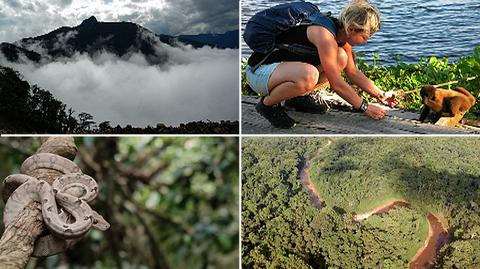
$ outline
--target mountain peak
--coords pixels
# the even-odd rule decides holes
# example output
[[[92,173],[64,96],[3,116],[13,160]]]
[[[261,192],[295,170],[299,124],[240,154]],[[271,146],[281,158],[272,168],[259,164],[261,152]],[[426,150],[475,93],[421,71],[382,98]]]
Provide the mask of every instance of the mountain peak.
[[[91,17],[85,20],[80,24],[83,25],[87,25],[96,24],[98,22],[96,18],[94,17],[96,16],[91,16]]]

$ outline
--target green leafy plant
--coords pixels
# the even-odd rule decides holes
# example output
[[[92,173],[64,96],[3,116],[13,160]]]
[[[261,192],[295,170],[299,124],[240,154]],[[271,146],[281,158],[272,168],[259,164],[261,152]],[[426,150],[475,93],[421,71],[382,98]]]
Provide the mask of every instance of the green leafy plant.
[[[241,71],[242,95],[253,96],[257,96],[258,94],[251,89],[247,81],[245,71],[248,64],[248,59],[246,58],[242,58]]]
[[[435,85],[452,81],[459,81],[459,83],[442,87],[449,89],[457,87],[463,87],[473,94],[478,100],[479,96],[479,87],[480,77],[477,77],[480,72],[480,47],[476,47],[471,56],[462,57],[456,62],[450,63],[447,57],[439,59],[435,57],[425,58],[421,58],[418,63],[408,64],[400,62],[398,56],[393,58],[399,63],[396,65],[387,67],[378,65],[376,60],[378,56],[374,55],[373,65],[368,64],[362,57],[363,55],[358,55],[357,60],[358,68],[362,70],[375,84],[385,91],[392,90],[408,91],[418,89],[427,84]],[[418,91],[405,95],[402,99],[401,106],[410,109],[417,110],[421,108],[421,98]],[[480,105],[477,103],[465,117],[478,119],[480,116]],[[466,78],[476,77],[475,79],[466,81]]]
[[[357,65],[377,86],[386,91],[392,90],[409,91],[420,88],[427,84],[435,85],[452,81],[459,81],[459,83],[443,87],[449,89],[457,87],[463,87],[473,94],[477,99],[480,99],[479,87],[480,79],[480,45],[473,50],[472,55],[460,58],[457,62],[450,62],[448,58],[438,58],[434,57],[426,58],[421,58],[418,63],[409,64],[401,62],[398,54],[392,58],[398,63],[392,66],[382,66],[378,64],[379,55],[373,53],[373,62],[369,63],[364,58],[365,54],[357,53]],[[419,91],[403,95],[400,106],[408,109],[419,110],[422,105]],[[242,61],[242,95],[258,95],[249,88],[245,75],[245,69],[247,65],[247,61],[244,57]],[[480,105],[478,103],[464,116],[468,118],[480,119]],[[467,81],[465,80],[471,77],[476,77],[475,79]],[[365,95],[364,97],[373,101],[370,96]]]

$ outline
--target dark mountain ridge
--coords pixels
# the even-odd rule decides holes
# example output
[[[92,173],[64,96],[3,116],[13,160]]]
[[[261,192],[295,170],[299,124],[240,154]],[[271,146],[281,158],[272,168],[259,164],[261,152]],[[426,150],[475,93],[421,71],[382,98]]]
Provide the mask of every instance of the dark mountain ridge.
[[[137,24],[130,22],[99,22],[93,15],[77,26],[73,27],[64,26],[43,35],[21,39],[13,43],[0,43],[0,50],[5,56],[8,61],[19,61],[22,55],[27,59],[36,62],[46,61],[47,62],[61,58],[69,58],[78,53],[86,53],[91,56],[106,51],[121,57],[130,53],[142,53],[150,64],[162,64],[168,60],[167,52],[158,47],[162,45],[177,46],[181,43],[191,45],[195,48],[206,46],[221,48],[238,48],[238,30],[228,32],[224,34],[210,34],[173,36],[157,34]]]
[[[191,45],[195,48],[199,48],[204,46],[208,46],[223,49],[239,49],[239,30],[234,30],[232,31],[228,31],[222,34],[209,34],[189,35],[185,35],[173,36],[162,34],[159,35],[161,41],[171,44],[175,44],[177,42],[183,43],[189,45]]]
[[[21,61],[22,56],[29,60],[34,62],[38,62],[40,61],[42,57],[39,53],[29,50],[23,48],[10,43],[2,42],[4,43],[0,43],[0,51],[5,57],[8,61],[12,62],[16,62]]]

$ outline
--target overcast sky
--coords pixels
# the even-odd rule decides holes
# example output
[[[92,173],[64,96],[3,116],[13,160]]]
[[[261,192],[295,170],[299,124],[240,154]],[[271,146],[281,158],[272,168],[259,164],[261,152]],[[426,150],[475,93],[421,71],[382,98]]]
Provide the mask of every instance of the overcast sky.
[[[0,0],[0,42],[12,42],[25,37],[31,37],[41,35],[62,26],[76,26],[89,17],[93,15],[100,21],[129,21],[137,23],[157,33],[176,35],[183,34],[216,33],[223,33],[230,30],[238,29],[238,13],[239,1],[229,0]]]

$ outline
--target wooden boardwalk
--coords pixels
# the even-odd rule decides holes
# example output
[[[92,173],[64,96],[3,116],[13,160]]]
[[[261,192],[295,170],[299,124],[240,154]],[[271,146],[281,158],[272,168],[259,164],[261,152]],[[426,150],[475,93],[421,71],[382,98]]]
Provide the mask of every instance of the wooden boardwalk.
[[[435,125],[428,123],[422,123],[418,121],[419,115],[418,113],[406,111],[401,109],[391,109],[387,108],[387,116],[383,119],[379,121],[375,121],[362,114],[343,109],[332,109],[324,114],[318,114],[302,113],[288,110],[288,114],[298,122],[294,128],[290,129],[281,129],[275,128],[266,120],[255,111],[255,105],[259,102],[259,97],[246,96],[242,96],[242,123],[241,130],[242,134],[326,134],[330,135],[335,134],[346,134],[383,135],[387,134],[408,135],[420,135],[424,134],[443,135],[480,134],[480,128],[473,127],[457,128],[449,128]]]

